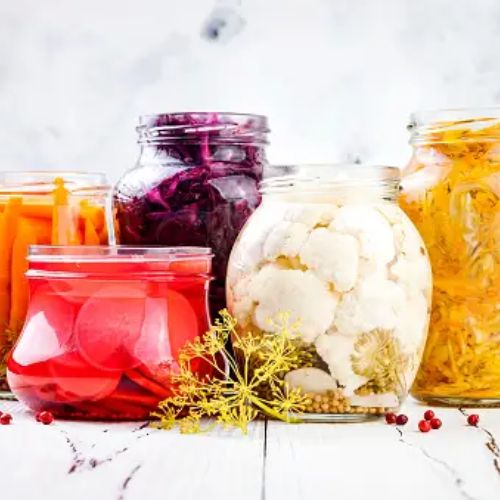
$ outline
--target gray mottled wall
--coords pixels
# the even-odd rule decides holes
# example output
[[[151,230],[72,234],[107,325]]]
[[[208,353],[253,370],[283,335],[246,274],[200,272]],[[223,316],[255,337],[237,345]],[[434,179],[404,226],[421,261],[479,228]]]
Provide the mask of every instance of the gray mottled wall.
[[[335,161],[358,158],[363,162],[378,162],[403,165],[408,156],[406,125],[408,114],[415,109],[500,104],[500,1],[494,0],[140,0],[0,0],[0,169],[43,168],[49,167],[107,171],[113,180],[136,160],[135,127],[137,114],[173,110],[232,110],[269,114],[273,131],[270,157],[273,162]]]

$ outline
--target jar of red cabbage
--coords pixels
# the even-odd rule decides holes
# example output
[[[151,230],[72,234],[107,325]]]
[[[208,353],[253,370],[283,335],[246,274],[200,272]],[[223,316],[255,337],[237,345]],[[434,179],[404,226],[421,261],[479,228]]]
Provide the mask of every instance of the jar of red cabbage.
[[[214,253],[213,272],[214,280],[211,285],[210,306],[212,317],[225,306],[225,283],[227,262],[234,242],[243,225],[260,203],[258,188],[266,162],[265,150],[268,128],[266,116],[234,113],[167,113],[140,117],[138,130],[140,149],[139,159],[134,167],[125,173],[115,188],[114,201],[119,243],[131,245],[200,246],[211,247]]]

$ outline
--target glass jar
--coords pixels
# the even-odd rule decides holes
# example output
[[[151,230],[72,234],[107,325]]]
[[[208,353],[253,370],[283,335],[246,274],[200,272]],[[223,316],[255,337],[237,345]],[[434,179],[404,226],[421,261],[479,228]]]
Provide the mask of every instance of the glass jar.
[[[29,245],[36,244],[73,245],[96,245],[113,243],[111,207],[111,189],[103,174],[78,172],[0,172],[0,390],[7,390],[5,379],[5,359],[23,326],[28,304],[28,285],[25,275],[28,265],[26,259]]]
[[[49,410],[56,416],[68,418],[127,420],[148,418],[159,402],[172,394],[171,375],[178,372],[178,353],[185,344],[208,330],[207,294],[211,261],[211,251],[205,248],[71,247],[54,247],[34,246],[30,248],[28,277],[30,288],[30,302],[25,327],[8,361],[8,379],[10,387],[19,399],[34,411]],[[191,365],[192,370],[206,369],[201,363]]]
[[[229,311],[237,318],[240,335],[260,335],[277,331],[281,324],[272,321],[282,313],[288,314],[290,323],[299,322],[297,339],[307,356],[303,366],[284,375],[288,387],[299,387],[309,395],[306,420],[358,421],[369,418],[399,407],[413,381],[426,338],[431,294],[431,272],[426,250],[417,231],[396,203],[399,179],[398,168],[343,165],[285,167],[283,175],[262,182],[263,202],[250,219],[236,242],[229,262],[227,294]]]
[[[228,257],[234,242],[244,223],[260,202],[258,187],[266,163],[265,150],[267,131],[267,119],[263,116],[229,113],[174,113],[140,117],[138,131],[141,150],[137,164],[122,177],[115,189],[114,200],[120,243],[136,245],[190,245],[211,247],[214,253],[213,271],[214,279],[210,289],[210,306],[213,317],[225,306],[225,280]]]
[[[412,116],[410,127],[413,155],[403,177],[402,207],[420,231],[429,251],[434,275],[433,307],[429,335],[421,366],[412,390],[414,396],[427,402],[454,405],[500,405],[500,109],[482,109],[478,110],[456,110],[419,113]]]

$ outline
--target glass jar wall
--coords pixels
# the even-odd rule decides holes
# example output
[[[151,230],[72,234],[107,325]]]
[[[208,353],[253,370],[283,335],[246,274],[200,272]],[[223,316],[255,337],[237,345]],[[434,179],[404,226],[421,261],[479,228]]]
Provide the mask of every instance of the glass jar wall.
[[[236,317],[241,335],[259,335],[272,333],[277,325],[272,322],[282,313],[290,314],[289,321],[298,324],[297,340],[306,354],[304,366],[285,374],[288,387],[299,387],[308,394],[307,419],[362,420],[399,407],[413,381],[426,339],[431,299],[431,272],[426,250],[417,231],[395,202],[399,179],[398,168],[345,166],[282,167],[283,175],[266,180],[262,184],[263,202],[250,219],[236,242],[229,261],[227,291],[229,311]]]
[[[113,242],[111,207],[111,190],[104,175],[79,172],[0,172],[0,388],[6,391],[5,376],[5,359],[23,326],[28,305],[28,284],[24,275],[28,266],[26,259],[29,245],[36,244],[75,245],[98,245]]]
[[[440,111],[414,114],[410,127],[414,152],[412,158],[404,173],[401,202],[403,208],[419,229],[428,248],[434,273],[434,296],[429,338],[412,393],[417,397],[428,402],[456,405],[470,404],[483,405],[500,405],[500,109]]]
[[[214,253],[214,280],[209,291],[212,316],[225,306],[225,280],[228,257],[234,242],[243,225],[260,202],[258,187],[266,163],[265,150],[267,131],[267,119],[262,116],[228,113],[173,113],[141,117],[138,129],[141,152],[137,164],[122,177],[115,190],[114,198],[119,239],[122,244],[145,245],[190,245],[211,247]]]
[[[211,252],[205,248],[71,247],[51,247],[35,246],[30,249],[28,277],[30,288],[30,302],[25,327],[8,361],[8,379],[11,389],[22,402],[34,411],[49,410],[56,416],[71,418],[122,420],[148,418],[159,402],[172,394],[171,376],[179,371],[178,359],[179,351],[186,343],[205,333],[208,328],[207,294],[211,260]],[[191,370],[212,373],[201,362],[191,364]]]

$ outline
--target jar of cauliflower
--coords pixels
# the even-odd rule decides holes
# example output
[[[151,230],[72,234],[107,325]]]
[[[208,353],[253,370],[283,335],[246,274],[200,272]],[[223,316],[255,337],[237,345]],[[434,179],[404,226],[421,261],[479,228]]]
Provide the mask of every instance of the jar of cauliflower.
[[[237,319],[240,334],[259,335],[274,333],[280,327],[275,319],[284,313],[296,325],[294,341],[304,350],[304,365],[284,375],[287,388],[301,388],[307,395],[305,420],[360,421],[398,408],[412,385],[425,343],[429,320],[432,280],[427,252],[418,232],[398,206],[399,169],[391,167],[362,167],[354,165],[326,166],[278,166],[278,175],[262,182],[263,203],[250,218],[236,242],[229,261],[227,290],[228,308]]]

